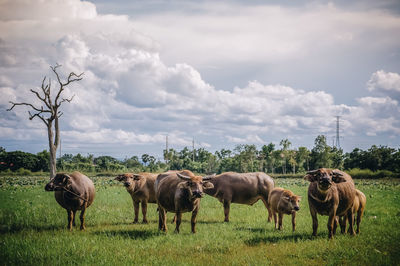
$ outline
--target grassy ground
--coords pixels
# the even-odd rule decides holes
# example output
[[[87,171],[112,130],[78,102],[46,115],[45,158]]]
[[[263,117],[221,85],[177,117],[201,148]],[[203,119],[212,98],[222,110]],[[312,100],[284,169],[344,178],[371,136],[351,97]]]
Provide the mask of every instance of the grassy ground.
[[[72,232],[66,231],[67,213],[55,201],[53,192],[43,192],[46,178],[18,177],[7,178],[3,177],[0,180],[0,265],[27,264],[66,264],[70,265],[81,264],[116,264],[129,265],[133,264],[148,265],[156,264],[171,265],[262,265],[270,264],[329,265],[345,264],[358,265],[398,265],[400,260],[400,180],[356,180],[356,186],[367,195],[367,205],[360,235],[353,237],[338,234],[334,240],[327,240],[326,216],[319,216],[319,232],[316,238],[311,237],[312,229],[306,194],[308,183],[300,179],[276,179],[276,185],[290,189],[303,197],[297,219],[297,229],[295,233],[291,232],[290,216],[284,216],[284,231],[275,230],[272,223],[267,223],[267,212],[261,201],[252,206],[232,204],[231,209],[231,223],[223,223],[223,207],[217,200],[208,196],[202,199],[196,234],[190,234],[190,214],[184,214],[180,234],[173,233],[174,226],[169,224],[168,233],[158,233],[158,217],[155,204],[151,204],[148,209],[148,218],[151,224],[131,224],[133,217],[133,209],[130,196],[121,185],[115,183],[109,178],[96,178],[95,182],[97,191],[95,202],[87,211],[87,230],[83,232],[76,229]],[[171,220],[172,214],[167,216]]]

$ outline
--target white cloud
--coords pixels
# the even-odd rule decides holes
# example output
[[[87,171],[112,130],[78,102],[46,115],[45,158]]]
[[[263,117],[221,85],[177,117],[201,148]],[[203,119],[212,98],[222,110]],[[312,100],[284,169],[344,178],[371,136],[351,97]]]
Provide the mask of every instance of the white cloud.
[[[367,83],[367,86],[368,90],[373,91],[377,91],[385,95],[388,95],[395,98],[396,99],[400,100],[400,74],[391,72],[386,72],[383,70],[379,70],[372,74],[370,79]]]
[[[20,2],[1,2],[0,10],[15,10],[15,16],[0,16],[0,59],[1,65],[0,88],[2,95],[0,107],[9,107],[8,101],[34,101],[29,89],[39,85],[44,75],[52,74],[47,66],[62,63],[61,73],[66,74],[72,71],[85,72],[83,81],[72,84],[65,91],[65,97],[76,96],[71,103],[63,105],[62,132],[64,149],[70,146],[108,144],[117,146],[146,144],[157,146],[160,151],[168,133],[171,144],[179,147],[191,145],[193,136],[202,147],[213,148],[218,145],[231,145],[235,143],[253,143],[260,144],[289,136],[312,136],[333,131],[333,117],[339,114],[343,116],[342,127],[348,135],[374,136],[384,133],[395,135],[399,133],[400,126],[398,102],[392,97],[360,97],[355,105],[337,104],[333,95],[322,90],[306,90],[279,84],[272,85],[253,80],[242,86],[226,89],[217,88],[203,79],[200,72],[190,64],[177,61],[168,65],[161,57],[158,43],[149,37],[146,30],[154,25],[130,20],[127,16],[103,15],[97,14],[94,4],[75,1],[48,1],[50,10],[62,7],[64,13],[73,12],[70,17],[64,18],[63,13],[49,24],[42,16],[43,1],[31,2],[22,9]],[[155,17],[156,21],[165,18],[166,34],[171,29],[179,29],[177,34],[170,35],[172,45],[175,41],[174,58],[181,58],[185,62],[189,52],[196,51],[195,60],[214,63],[224,59],[238,62],[253,58],[255,61],[291,59],[312,53],[307,42],[315,42],[315,38],[323,36],[323,45],[337,45],[341,42],[354,42],[361,33],[351,27],[344,30],[341,19],[352,25],[369,23],[361,13],[354,17],[331,6],[323,6],[298,15],[296,10],[273,7],[247,8],[235,20],[221,8],[211,15],[208,25],[198,24],[198,31],[204,33],[204,40],[186,43],[199,37],[188,29],[201,19],[194,15],[180,28],[171,14]],[[15,112],[2,112],[0,139],[29,140],[42,139],[46,146],[41,121],[28,121],[25,110],[15,108]],[[375,72],[368,83],[369,88],[398,91],[398,73]],[[288,31],[297,24],[296,18],[312,28]],[[386,20],[370,27],[383,28],[388,25],[393,29],[397,26]],[[324,15],[328,16],[321,26],[314,22]],[[228,47],[222,45],[221,38],[233,45]],[[332,29],[331,35],[322,34],[324,29]],[[265,36],[256,36],[259,30],[265,31]],[[163,40],[162,33],[150,30]],[[256,17],[251,21],[245,21],[250,16]],[[309,41],[303,34],[313,36]],[[261,44],[254,50],[253,43]],[[140,34],[135,28],[146,31]],[[380,13],[370,13],[380,18]]]
[[[166,58],[167,62],[174,62],[177,58],[197,66],[217,65],[217,67],[225,67],[230,64],[238,64],[246,62],[258,62],[264,64],[294,61],[305,63],[312,57],[318,56],[330,50],[332,54],[348,49],[356,52],[364,47],[367,40],[374,39],[373,46],[386,45],[396,47],[398,43],[398,38],[393,38],[393,34],[398,34],[400,30],[400,18],[380,10],[346,11],[332,4],[323,5],[316,3],[311,3],[305,6],[283,8],[276,5],[243,5],[239,3],[210,3],[206,1],[202,4],[196,4],[189,12],[175,11],[154,13],[153,15],[141,16],[135,19],[135,24],[144,31],[158,37],[162,47],[161,54]],[[191,12],[194,8],[197,12]]]

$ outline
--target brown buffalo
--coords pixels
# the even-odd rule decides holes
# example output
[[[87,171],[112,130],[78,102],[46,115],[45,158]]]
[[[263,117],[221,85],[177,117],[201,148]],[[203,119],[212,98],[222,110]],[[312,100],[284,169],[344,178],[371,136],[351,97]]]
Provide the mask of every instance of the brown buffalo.
[[[321,169],[311,171],[307,173],[304,179],[311,182],[308,189],[308,199],[310,211],[313,222],[313,236],[316,236],[318,227],[318,223],[317,214],[329,216],[328,223],[329,238],[332,238],[336,231],[338,221],[337,216],[342,216],[346,215],[348,217],[350,224],[350,233],[354,236],[353,219],[353,213],[351,208],[355,197],[355,187],[352,178],[347,174],[337,169],[333,170],[324,168],[319,168]]]
[[[354,220],[356,220],[356,227],[357,225],[356,233],[359,234],[360,230],[360,225],[364,211],[366,204],[366,197],[364,193],[357,189],[356,190],[356,195],[353,202],[352,211],[354,216]],[[346,228],[346,221],[345,217],[340,217],[340,222],[341,232],[345,234]],[[355,216],[357,213],[357,219]]]
[[[174,171],[167,172],[159,175],[158,176],[155,183],[156,199],[158,204],[159,216],[159,230],[167,231],[166,220],[166,212],[168,211],[176,214],[176,225],[175,232],[179,233],[179,229],[181,222],[182,213],[187,212],[192,212],[191,223],[191,227],[192,233],[195,233],[196,217],[200,207],[200,199],[203,195],[203,188],[212,188],[212,184],[205,180],[210,180],[213,176],[203,177],[194,175],[191,171],[185,170],[180,172]]]
[[[61,206],[67,210],[68,218],[68,229],[72,231],[72,225],[75,226],[75,215],[77,210],[81,210],[80,218],[81,224],[80,229],[83,230],[85,229],[85,212],[88,207],[93,203],[95,195],[95,188],[93,182],[86,176],[76,171],[69,175],[64,173],[58,173],[45,187],[45,191],[55,191],[54,195],[56,200]]]
[[[268,200],[269,193],[274,187],[274,182],[272,178],[264,173],[260,172],[248,173],[243,173],[228,172],[220,174],[209,181],[215,186],[210,189],[206,189],[205,193],[218,199],[222,203],[224,208],[225,222],[229,222],[230,203],[235,203],[252,205],[261,199],[268,210],[268,222],[272,221],[272,215]]]
[[[133,202],[134,210],[134,219],[133,223],[137,223],[139,214],[139,204],[141,203],[143,219],[143,223],[148,223],[146,215],[147,213],[147,203],[156,203],[155,193],[154,186],[155,180],[158,174],[146,173],[132,174],[134,173],[127,173],[119,175],[114,179],[123,183],[127,191],[131,196]]]
[[[295,220],[296,212],[300,210],[299,203],[301,196],[295,195],[292,191],[288,190],[278,187],[276,187],[270,192],[269,197],[269,204],[271,208],[273,217],[274,217],[275,229],[277,228],[277,214],[278,212],[279,219],[278,223],[279,223],[278,229],[282,231],[283,214],[292,214],[292,230],[295,231],[296,224]]]

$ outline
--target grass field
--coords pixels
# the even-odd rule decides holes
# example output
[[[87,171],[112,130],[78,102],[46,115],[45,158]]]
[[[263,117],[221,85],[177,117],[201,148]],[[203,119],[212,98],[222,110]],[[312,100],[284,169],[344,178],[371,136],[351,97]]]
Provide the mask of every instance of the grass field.
[[[361,226],[361,234],[354,237],[338,233],[333,240],[327,240],[326,216],[319,216],[319,229],[317,238],[311,238],[312,229],[306,194],[308,183],[300,179],[276,179],[277,185],[289,189],[304,197],[297,218],[297,229],[295,233],[291,232],[290,216],[284,216],[284,231],[275,230],[272,223],[267,223],[267,212],[261,201],[252,206],[232,204],[231,208],[230,223],[223,223],[223,211],[222,204],[212,197],[206,196],[202,199],[198,220],[196,234],[190,234],[190,213],[184,214],[180,234],[173,233],[174,225],[168,223],[168,233],[158,232],[158,217],[155,204],[150,204],[148,211],[149,224],[130,224],[133,220],[133,209],[130,197],[123,187],[108,178],[95,178],[97,194],[93,205],[88,209],[86,219],[87,231],[75,229],[71,232],[66,230],[67,218],[66,211],[56,203],[53,192],[44,192],[45,177],[1,177],[0,182],[0,265],[16,265],[25,264],[34,265],[75,264],[128,265],[136,264],[145,265],[277,265],[336,265],[340,264],[361,265],[400,265],[400,179],[364,180],[355,180],[356,186],[367,195],[367,206]],[[172,214],[167,216],[171,220]]]

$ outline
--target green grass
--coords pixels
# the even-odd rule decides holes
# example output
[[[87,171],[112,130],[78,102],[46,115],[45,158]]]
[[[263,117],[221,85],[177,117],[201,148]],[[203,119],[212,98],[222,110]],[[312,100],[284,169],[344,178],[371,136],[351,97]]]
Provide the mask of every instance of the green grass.
[[[208,196],[202,199],[201,207],[198,217],[196,234],[190,234],[190,213],[184,214],[180,234],[174,234],[174,225],[168,223],[168,233],[158,232],[158,217],[155,204],[149,204],[148,217],[150,224],[131,224],[133,217],[133,209],[130,197],[123,187],[108,178],[95,178],[97,194],[93,205],[88,209],[86,219],[87,231],[75,229],[70,233],[66,228],[67,218],[66,211],[57,204],[52,192],[45,192],[43,188],[48,177],[1,177],[0,182],[0,265],[28,264],[33,265],[75,264],[104,265],[116,264],[129,265],[135,264],[144,265],[262,265],[270,264],[329,265],[347,264],[354,265],[398,265],[400,260],[400,183],[399,179],[367,180],[355,180],[356,186],[367,195],[367,206],[361,226],[361,234],[354,237],[339,234],[332,240],[327,239],[326,216],[319,216],[319,229],[317,238],[311,238],[312,229],[306,194],[308,183],[300,179],[276,179],[277,185],[286,188],[303,197],[297,217],[297,229],[295,233],[291,232],[290,216],[284,216],[284,231],[275,230],[272,223],[267,223],[267,212],[261,201],[252,206],[232,204],[231,208],[230,223],[223,223],[223,207],[217,200]],[[168,214],[169,222],[173,214]]]

